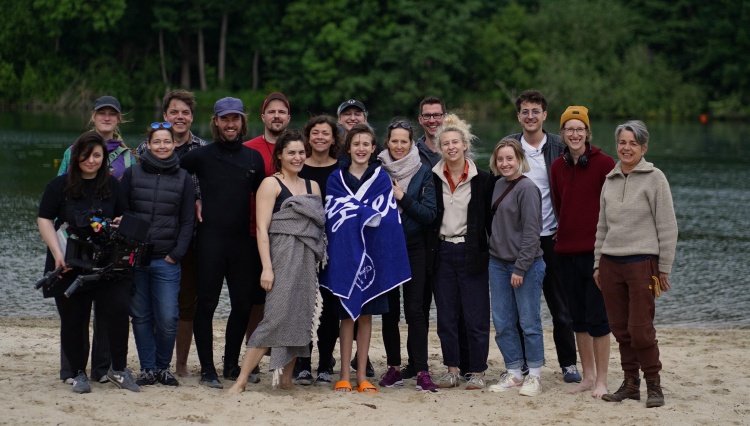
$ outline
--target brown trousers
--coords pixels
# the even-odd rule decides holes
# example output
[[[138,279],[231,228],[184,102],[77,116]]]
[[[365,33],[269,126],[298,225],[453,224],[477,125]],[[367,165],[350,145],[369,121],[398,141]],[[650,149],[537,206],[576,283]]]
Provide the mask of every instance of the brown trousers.
[[[655,305],[654,296],[649,286],[653,284],[652,275],[658,277],[658,262],[656,258],[634,263],[616,263],[602,256],[599,265],[600,282],[611,330],[619,345],[622,367],[625,377],[639,378],[639,370],[643,370],[645,378],[658,378],[662,365],[659,359],[659,350],[654,325]]]

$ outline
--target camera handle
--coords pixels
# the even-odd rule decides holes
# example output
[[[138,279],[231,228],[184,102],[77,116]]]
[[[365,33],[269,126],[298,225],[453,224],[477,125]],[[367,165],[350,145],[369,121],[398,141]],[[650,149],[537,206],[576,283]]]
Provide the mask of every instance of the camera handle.
[[[58,275],[62,272],[64,266],[60,266],[54,270],[47,273],[41,279],[37,281],[34,285],[35,290],[37,290],[44,286],[45,287],[49,286],[56,280]]]
[[[113,269],[111,264],[103,268],[93,274],[85,275],[81,275],[77,277],[64,293],[64,294],[69,299],[77,289],[85,282],[92,281],[96,281],[102,278],[105,274],[109,273]]]

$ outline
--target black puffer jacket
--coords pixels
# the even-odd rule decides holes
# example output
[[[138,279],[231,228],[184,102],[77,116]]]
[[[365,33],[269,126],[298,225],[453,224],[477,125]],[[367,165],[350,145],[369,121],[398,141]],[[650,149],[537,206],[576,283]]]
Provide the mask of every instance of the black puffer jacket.
[[[180,261],[186,252],[192,236],[195,213],[194,207],[195,201],[193,182],[189,174],[178,166],[163,170],[141,163],[133,166],[126,171],[121,182],[129,201],[129,211],[142,219],[149,221],[148,243],[154,243],[153,258],[160,258],[168,256],[176,262]]]

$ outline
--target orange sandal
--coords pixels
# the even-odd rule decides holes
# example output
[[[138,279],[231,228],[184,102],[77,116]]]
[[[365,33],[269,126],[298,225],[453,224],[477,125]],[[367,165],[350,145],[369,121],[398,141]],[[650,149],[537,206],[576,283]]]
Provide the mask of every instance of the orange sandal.
[[[376,394],[378,393],[378,389],[368,381],[363,381],[356,387],[357,391],[361,393],[372,394]]]
[[[334,387],[334,391],[347,393],[352,391],[352,389],[351,385],[349,381],[341,380],[336,383]]]

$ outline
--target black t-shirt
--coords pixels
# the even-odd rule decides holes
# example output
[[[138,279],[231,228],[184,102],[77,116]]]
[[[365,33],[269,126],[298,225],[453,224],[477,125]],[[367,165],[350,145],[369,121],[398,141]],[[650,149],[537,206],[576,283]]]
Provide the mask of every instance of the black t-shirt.
[[[83,236],[91,234],[93,229],[87,224],[80,221],[91,216],[92,209],[101,208],[103,217],[111,219],[120,216],[127,210],[127,199],[116,178],[110,176],[107,183],[110,191],[110,197],[97,202],[90,196],[94,182],[90,180],[84,180],[83,191],[85,195],[82,199],[72,200],[74,204],[73,209],[76,215],[80,218],[79,222],[82,226],[77,226],[73,218],[68,218],[67,204],[68,200],[64,192],[68,175],[61,175],[49,182],[45,189],[39,207],[38,218],[53,220],[56,231],[62,223],[68,222],[69,228],[68,232]],[[45,297],[54,296],[65,290],[72,281],[81,271],[74,270],[64,275],[61,285],[54,285],[51,292],[45,292]],[[54,269],[54,258],[48,248],[45,266],[45,273]]]
[[[328,179],[331,173],[339,169],[339,165],[335,161],[332,165],[319,167],[311,166],[304,164],[299,174],[299,178],[309,179],[318,183],[321,193],[321,197],[324,205],[325,205],[326,191],[326,187]]]

